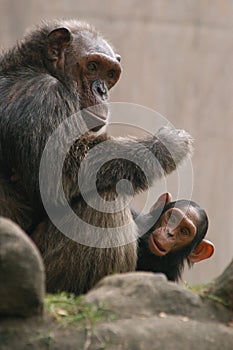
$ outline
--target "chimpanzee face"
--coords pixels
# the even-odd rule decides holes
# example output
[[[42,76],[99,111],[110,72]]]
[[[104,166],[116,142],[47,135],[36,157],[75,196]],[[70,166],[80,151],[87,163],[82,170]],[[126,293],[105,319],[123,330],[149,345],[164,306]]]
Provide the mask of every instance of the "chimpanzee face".
[[[79,97],[79,104],[80,110],[83,110],[82,115],[87,125],[89,130],[97,131],[106,124],[109,116],[109,90],[116,84],[119,79],[121,74],[120,55],[116,54],[107,42],[100,36],[87,30],[82,30],[74,33],[65,27],[58,27],[49,33],[48,38],[47,57],[48,55],[48,68],[51,74],[62,81],[75,83]]]
[[[178,208],[171,208],[166,211],[162,214],[149,238],[149,247],[152,253],[158,256],[163,256],[172,251],[176,251],[192,242],[196,234],[199,217],[198,211],[194,207],[190,206],[184,209]]]

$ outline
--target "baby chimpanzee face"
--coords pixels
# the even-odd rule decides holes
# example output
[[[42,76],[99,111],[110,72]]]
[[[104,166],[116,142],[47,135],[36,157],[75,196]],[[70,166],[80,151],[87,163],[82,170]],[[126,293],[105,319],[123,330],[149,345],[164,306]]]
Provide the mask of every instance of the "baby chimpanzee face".
[[[149,239],[149,247],[151,251],[155,254],[159,256],[163,256],[172,251],[175,251],[189,244],[193,239],[197,231],[197,225],[199,218],[197,210],[191,206],[185,209],[172,208],[163,213],[156,225],[154,230]]]

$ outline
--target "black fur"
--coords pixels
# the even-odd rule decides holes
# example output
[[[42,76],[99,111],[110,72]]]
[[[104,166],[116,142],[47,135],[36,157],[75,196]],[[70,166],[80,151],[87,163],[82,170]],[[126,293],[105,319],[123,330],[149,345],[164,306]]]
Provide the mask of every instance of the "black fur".
[[[59,152],[70,140],[72,131],[82,132],[86,114],[80,115],[79,110],[96,104],[98,99],[93,89],[93,81],[88,80],[82,65],[91,44],[102,59],[102,65],[118,65],[118,78],[120,70],[117,56],[103,38],[91,26],[75,21],[53,21],[31,30],[24,40],[0,58],[0,157],[1,171],[4,175],[0,184],[0,194],[4,196],[0,210],[0,215],[5,215],[14,220],[24,229],[29,232],[41,251],[44,258],[47,274],[48,288],[51,292],[60,289],[81,293],[87,290],[100,278],[108,273],[134,270],[136,263],[136,251],[137,229],[133,224],[128,235],[136,241],[125,246],[104,250],[83,246],[64,237],[52,224],[44,211],[39,188],[39,168],[42,154],[49,137],[63,121],[74,114],[76,117],[73,124],[63,130],[56,144],[57,153],[52,156],[49,162],[51,168],[55,171],[59,156]],[[84,201],[79,187],[78,178],[81,163],[90,150],[100,144],[100,151],[89,156],[81,177],[85,180],[84,187],[86,194],[97,202],[90,179],[97,169],[100,161],[104,164],[97,172],[97,189],[103,198],[112,200],[117,198],[124,203],[128,188],[122,188],[118,195],[115,187],[120,179],[126,179],[130,181],[135,192],[144,190],[160,177],[173,171],[192,152],[192,137],[183,131],[163,128],[156,135],[141,139],[121,138],[113,138],[104,133],[100,135],[90,131],[77,140],[73,139],[73,144],[69,150],[63,166],[63,186],[67,201],[81,218],[95,227],[118,227],[121,236],[121,227],[133,220],[128,207],[118,213],[102,213],[89,207]],[[43,184],[46,188],[46,200],[63,222],[71,218],[62,217],[63,199],[60,195],[58,184],[50,178],[45,178]],[[7,174],[8,170],[16,172],[20,179],[20,186],[12,184]],[[109,139],[107,153],[112,155],[112,160],[105,162],[106,146],[101,143]],[[49,42],[52,33],[62,26],[61,38],[52,34],[53,41]],[[77,232],[87,236],[86,228],[73,227]],[[134,162],[139,158],[146,174]],[[20,202],[16,207],[11,204],[17,198]],[[65,42],[62,42],[62,35],[66,35]],[[103,83],[102,76],[96,82]],[[42,223],[35,229],[37,222]],[[72,265],[72,269],[63,269]],[[57,58],[59,63],[56,69]]]

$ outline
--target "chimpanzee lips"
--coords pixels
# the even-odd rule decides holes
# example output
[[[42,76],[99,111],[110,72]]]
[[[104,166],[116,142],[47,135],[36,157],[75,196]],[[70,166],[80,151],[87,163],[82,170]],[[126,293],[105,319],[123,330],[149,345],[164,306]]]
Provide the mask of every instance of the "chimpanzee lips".
[[[94,110],[86,109],[81,111],[82,116],[85,122],[89,129],[90,130],[98,129],[102,127],[106,124],[108,116],[108,115],[109,114],[104,111],[96,111]],[[104,113],[101,113],[102,112]]]
[[[87,113],[91,116],[97,120],[98,120],[102,121],[107,119],[108,115],[105,115],[105,113],[99,113],[92,111],[88,110]]]
[[[98,111],[87,109],[83,109],[81,113],[85,120],[86,119],[90,118],[95,119],[101,121],[106,120],[108,116],[108,113],[105,113],[105,111],[102,111],[102,114],[98,109]]]
[[[167,252],[162,246],[156,239],[153,234],[151,234],[149,240],[149,245],[150,249],[155,255],[159,256],[163,256],[167,254]]]

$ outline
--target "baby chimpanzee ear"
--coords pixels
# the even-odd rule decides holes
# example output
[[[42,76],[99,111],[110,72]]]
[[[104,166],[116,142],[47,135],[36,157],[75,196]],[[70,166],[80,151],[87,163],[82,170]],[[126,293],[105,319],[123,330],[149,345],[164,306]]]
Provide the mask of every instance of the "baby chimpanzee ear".
[[[165,193],[161,195],[160,196],[150,209],[150,213],[151,212],[156,209],[161,207],[162,208],[168,203],[172,201],[172,197],[170,193],[166,192],[168,193]]]
[[[214,251],[214,244],[211,242],[207,240],[203,239],[201,242],[195,249],[187,258],[190,263],[193,263],[198,262],[202,260],[210,258],[213,255]]]

